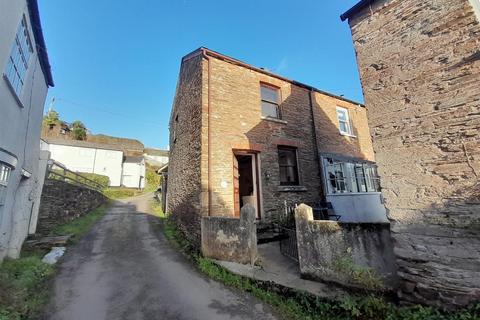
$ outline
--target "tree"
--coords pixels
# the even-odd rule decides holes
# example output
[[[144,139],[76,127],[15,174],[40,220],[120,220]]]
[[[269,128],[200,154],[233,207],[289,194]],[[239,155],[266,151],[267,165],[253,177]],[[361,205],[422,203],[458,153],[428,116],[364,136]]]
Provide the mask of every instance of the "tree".
[[[51,126],[52,126],[56,125],[60,123],[59,114],[58,112],[54,110],[50,110],[44,117],[43,119],[44,125]]]
[[[85,126],[82,122],[77,120],[78,121],[74,121],[71,126],[72,130],[72,134],[74,139],[77,140],[85,140],[87,135],[86,127]]]

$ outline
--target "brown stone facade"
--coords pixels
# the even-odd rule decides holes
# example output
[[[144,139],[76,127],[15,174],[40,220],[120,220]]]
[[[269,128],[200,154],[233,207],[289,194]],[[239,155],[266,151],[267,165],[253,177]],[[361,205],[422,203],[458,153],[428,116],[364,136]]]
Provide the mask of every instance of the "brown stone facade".
[[[171,116],[170,125],[170,158],[168,172],[168,181],[167,210],[177,221],[191,242],[200,245],[200,218],[202,181],[201,177],[202,133],[202,58],[198,56],[182,62],[174,104],[174,111]]]
[[[175,216],[184,216],[186,220],[191,219],[199,226],[197,218],[186,218],[193,211],[196,215],[231,217],[235,215],[234,175],[234,159],[237,152],[248,152],[255,156],[258,169],[259,218],[266,222],[275,220],[285,201],[313,203],[321,200],[323,194],[318,152],[328,152],[373,161],[374,155],[364,107],[359,104],[268,73],[206,49],[202,48],[183,58],[170,124],[170,148],[168,211]],[[280,186],[278,146],[296,147],[300,185],[293,187]],[[262,118],[261,106],[261,83],[279,88],[281,120]],[[348,108],[354,130],[354,136],[340,135],[336,111],[336,106]]]
[[[470,0],[378,0],[348,13],[349,22],[356,51],[376,157],[382,182],[382,190],[392,227],[399,273],[402,281],[400,296],[405,300],[445,306],[465,305],[480,299],[480,90],[480,23]]]

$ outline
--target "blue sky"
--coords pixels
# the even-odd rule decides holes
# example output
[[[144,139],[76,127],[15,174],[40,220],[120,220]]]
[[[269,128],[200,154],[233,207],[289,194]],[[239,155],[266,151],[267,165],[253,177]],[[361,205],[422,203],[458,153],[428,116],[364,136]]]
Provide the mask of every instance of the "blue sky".
[[[181,57],[199,47],[203,46],[298,81],[362,102],[363,98],[348,23],[340,21],[339,15],[355,4],[357,0],[326,1],[322,0],[288,1],[258,0],[254,1],[144,0],[88,0],[76,1],[54,0],[39,0],[42,22],[55,84],[50,90],[46,105],[47,109],[52,97],[56,98],[55,108],[65,121],[82,120],[92,132],[138,139],[149,147],[166,147],[168,143],[168,122],[176,85]]]

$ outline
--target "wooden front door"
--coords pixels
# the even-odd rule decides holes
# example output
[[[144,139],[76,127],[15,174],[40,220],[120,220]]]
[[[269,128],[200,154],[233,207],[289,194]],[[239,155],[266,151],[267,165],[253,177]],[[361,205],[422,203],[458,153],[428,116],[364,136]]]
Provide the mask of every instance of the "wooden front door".
[[[238,160],[235,154],[233,160],[233,176],[234,196],[234,215],[237,217],[241,216],[240,215],[240,200],[239,183],[239,179]]]

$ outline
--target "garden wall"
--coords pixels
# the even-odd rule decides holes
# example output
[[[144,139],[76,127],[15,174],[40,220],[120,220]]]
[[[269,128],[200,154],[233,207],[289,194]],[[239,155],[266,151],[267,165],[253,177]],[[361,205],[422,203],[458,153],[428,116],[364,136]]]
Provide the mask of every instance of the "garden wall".
[[[202,217],[201,226],[202,252],[205,257],[212,258],[223,261],[228,261],[246,264],[255,262],[257,255],[257,243],[255,219],[255,210],[251,205],[246,205],[241,210],[240,219],[231,217],[220,217],[216,216]]]
[[[87,188],[82,186],[76,185],[59,180],[47,179],[45,182],[42,193],[40,208],[36,233],[43,234],[47,234],[56,226],[73,220],[87,213],[105,203],[106,198],[101,192]]]
[[[392,243],[390,235],[390,223],[353,223],[313,220],[312,208],[303,204],[297,207],[295,214],[300,271],[303,277],[325,281],[333,281],[343,285],[374,290],[383,290],[396,287],[396,269]]]

